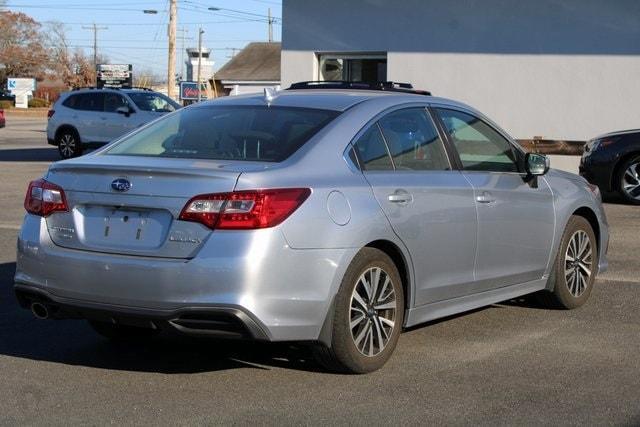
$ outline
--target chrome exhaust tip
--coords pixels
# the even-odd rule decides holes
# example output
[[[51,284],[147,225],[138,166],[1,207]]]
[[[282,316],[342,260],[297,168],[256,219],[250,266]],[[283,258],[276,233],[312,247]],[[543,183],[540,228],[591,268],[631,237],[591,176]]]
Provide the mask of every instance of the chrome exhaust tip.
[[[37,319],[44,320],[49,318],[49,310],[46,305],[43,304],[38,302],[35,302],[31,304],[31,310],[33,314]]]

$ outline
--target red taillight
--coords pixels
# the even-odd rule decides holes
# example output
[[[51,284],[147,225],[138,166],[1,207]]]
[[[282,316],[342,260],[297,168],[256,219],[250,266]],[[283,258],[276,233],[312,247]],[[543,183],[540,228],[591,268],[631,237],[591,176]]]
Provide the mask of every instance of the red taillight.
[[[286,188],[282,189],[254,190],[200,195],[193,198],[186,204],[181,213],[179,219],[187,221],[199,222],[212,229],[252,229],[272,227],[279,224],[292,214],[307,198],[312,191],[307,188]]]
[[[49,119],[54,115],[55,111],[55,110],[50,109],[52,110],[48,110],[47,114],[47,118]]]
[[[26,211],[32,214],[45,217],[56,211],[68,211],[65,195],[62,188],[43,179],[30,182],[25,199],[24,204]]]

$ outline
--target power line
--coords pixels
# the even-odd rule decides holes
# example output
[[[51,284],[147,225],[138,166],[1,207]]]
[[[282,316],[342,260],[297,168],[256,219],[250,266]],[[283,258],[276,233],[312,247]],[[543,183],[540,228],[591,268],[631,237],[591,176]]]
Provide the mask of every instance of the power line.
[[[80,6],[75,7],[55,6],[43,6],[21,5],[7,5],[7,7],[19,8],[26,9],[45,9],[68,10],[83,10],[106,11],[120,11],[124,12],[131,11],[140,12],[140,9],[134,8],[110,8],[102,7]]]
[[[220,21],[209,21],[187,22],[181,22],[181,25],[194,25],[217,24],[232,24],[250,22],[254,22],[254,20],[241,19],[239,18],[234,20]],[[157,26],[157,23],[133,23],[111,22],[107,22],[103,23],[95,23],[98,25],[121,26]],[[39,22],[46,23],[59,23],[65,25],[93,25],[89,22],[64,22],[53,20],[47,20]],[[267,22],[265,21],[258,21],[261,22]]]
[[[142,43],[146,42],[151,43],[157,43],[157,40],[143,39],[109,39],[101,38],[100,41],[103,42],[115,42],[128,43],[133,42],[138,43]],[[208,43],[233,42],[250,42],[257,41],[254,39],[221,39],[215,38],[215,39],[205,41]],[[89,42],[93,39],[82,38],[67,38],[66,41],[85,42]],[[185,37],[185,40],[192,40],[195,38],[189,37]],[[181,31],[187,32],[189,31],[180,29],[176,31],[183,32]],[[181,39],[181,36],[176,37]]]
[[[131,46],[133,47],[127,46],[101,46],[101,48],[110,49],[138,50],[168,50],[168,47],[141,47]],[[67,47],[78,48],[91,48],[94,46],[90,45],[73,45],[71,44]],[[231,47],[219,47],[215,48],[209,48],[212,50],[218,50],[222,51],[227,50],[238,49]]]

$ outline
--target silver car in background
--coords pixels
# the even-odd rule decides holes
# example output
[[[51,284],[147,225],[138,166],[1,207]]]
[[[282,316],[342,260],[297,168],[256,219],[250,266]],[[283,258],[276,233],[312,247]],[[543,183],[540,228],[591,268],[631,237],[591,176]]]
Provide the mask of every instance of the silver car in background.
[[[597,189],[579,176],[551,169],[545,156],[525,153],[506,133],[479,112],[460,103],[385,85],[382,90],[326,89],[322,85],[300,84],[278,93],[218,99],[178,110],[89,155],[53,164],[43,178],[30,183],[24,204],[27,211],[19,237],[15,289],[19,302],[40,318],[87,318],[96,331],[112,339],[141,339],[168,327],[187,334],[272,341],[301,341],[313,343],[319,360],[331,370],[360,373],[378,369],[390,358],[402,328],[535,292],[549,306],[573,308],[584,304],[593,288],[596,274],[607,267],[608,228]]]

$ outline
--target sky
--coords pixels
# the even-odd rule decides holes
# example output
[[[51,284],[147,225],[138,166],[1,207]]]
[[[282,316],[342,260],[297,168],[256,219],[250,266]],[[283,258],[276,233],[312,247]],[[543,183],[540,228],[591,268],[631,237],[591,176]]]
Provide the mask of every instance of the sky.
[[[93,51],[93,30],[81,28],[93,25],[107,28],[98,30],[98,53],[106,55],[112,63],[133,63],[134,76],[136,71],[149,70],[165,79],[167,71],[168,39],[167,33],[169,0],[109,0],[105,1],[79,0],[8,0],[5,8],[12,11],[25,13],[46,26],[49,21],[64,22],[70,46],[83,48],[91,56]],[[176,74],[181,72],[181,55],[183,42],[180,38],[184,35],[184,47],[197,47],[199,26],[203,28],[203,46],[211,48],[216,71],[229,60],[235,47],[236,52],[252,41],[267,41],[268,35],[267,13],[269,8],[276,21],[273,27],[274,41],[281,41],[281,0],[178,0],[176,63]],[[143,10],[157,10],[157,14],[146,14]],[[208,11],[209,7],[219,8],[219,11]]]

